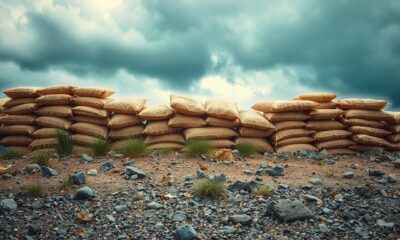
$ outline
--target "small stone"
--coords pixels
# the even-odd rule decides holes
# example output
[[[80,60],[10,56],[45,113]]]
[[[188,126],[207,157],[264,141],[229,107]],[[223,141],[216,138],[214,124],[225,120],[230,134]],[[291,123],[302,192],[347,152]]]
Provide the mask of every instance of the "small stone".
[[[243,171],[244,174],[251,175],[253,174],[251,170],[247,169]]]
[[[5,180],[11,179],[12,178],[12,174],[6,173],[2,175],[2,179]]]
[[[288,188],[291,187],[287,184],[279,184],[278,186],[278,190],[290,189]]]
[[[186,221],[187,219],[187,217],[185,213],[181,212],[177,212],[173,215],[172,220],[174,222],[179,222]]]
[[[36,210],[42,208],[43,206],[42,202],[40,201],[34,201],[32,204],[32,208]]]
[[[203,178],[207,178],[207,177],[206,173],[202,170],[201,169],[197,169],[196,172],[196,174],[197,178],[202,179]]]
[[[355,163],[354,162],[351,166],[352,169],[358,169],[359,167],[359,165]]]
[[[383,220],[379,219],[378,221],[377,219],[377,224],[379,227],[386,228],[392,228],[394,227],[394,223],[390,222],[386,222]]]
[[[114,207],[114,208],[116,212],[120,213],[126,210],[127,209],[127,205],[118,205]]]
[[[107,213],[106,218],[111,222],[115,222],[116,221],[114,217],[112,215],[108,215]]]
[[[236,228],[232,226],[224,226],[220,231],[221,234],[231,234],[235,232],[236,230]]]
[[[300,189],[305,190],[310,190],[314,187],[310,184],[306,184],[300,187],[302,188]]]
[[[192,181],[193,179],[193,175],[186,175],[185,177],[185,181]]]
[[[309,202],[315,202],[313,203],[318,202],[321,200],[315,196],[307,194],[305,196],[304,194],[304,199]]]
[[[388,183],[387,179],[383,177],[379,179],[378,182],[378,183],[383,184],[384,184]]]
[[[228,187],[230,191],[247,191],[253,193],[257,191],[261,186],[261,185],[259,182],[255,181],[241,181],[239,180],[237,181]]]
[[[381,170],[377,169],[368,169],[367,171],[369,176],[380,177],[382,177],[384,174],[385,173]]]
[[[12,199],[5,199],[0,201],[0,212],[3,211],[9,211],[14,210],[18,207],[17,206],[16,202]]]
[[[92,169],[88,171],[87,175],[92,176],[97,176],[98,173],[96,169]]]
[[[319,231],[323,233],[325,233],[329,231],[329,229],[326,224],[322,223],[320,224],[318,224]]]
[[[58,171],[49,167],[43,166],[41,167],[42,175],[45,177],[49,177],[56,176],[58,175]]]
[[[274,203],[268,208],[267,213],[269,213],[276,217],[280,220],[284,222],[291,222],[299,220],[304,220],[313,218],[314,216],[310,209],[309,209],[302,204],[300,200],[295,200],[283,199],[285,200],[280,200],[276,203]]]
[[[354,173],[349,171],[350,172],[347,172],[343,173],[343,177],[349,179],[353,178],[354,177]]]
[[[77,185],[81,185],[86,183],[86,177],[84,172],[79,172],[77,173],[76,173],[70,176],[69,179],[72,183],[72,184]]]
[[[393,174],[389,175],[388,174],[387,181],[389,183],[393,183],[397,182],[396,176]]]
[[[162,231],[164,227],[164,225],[160,222],[156,224],[154,228],[159,231]]]
[[[94,158],[87,154],[82,154],[80,160],[82,163],[86,163],[93,162],[94,160]]]
[[[260,163],[259,168],[263,169],[268,168],[268,166],[265,162],[261,162],[263,163]]]
[[[147,208],[152,209],[158,210],[164,208],[164,207],[163,205],[153,201],[154,202],[150,202],[147,206]]]
[[[322,184],[322,181],[318,178],[313,178],[309,180],[309,184],[310,183],[314,185],[318,185]]]
[[[125,169],[125,174],[130,177],[133,175],[137,175],[138,177],[138,179],[142,179],[146,177],[146,176],[145,172],[144,172],[138,168],[131,166],[126,166]]]
[[[334,197],[335,200],[339,201],[343,201],[343,195],[339,193],[340,194],[336,194]]]
[[[129,236],[125,233],[121,233],[123,234],[118,235],[116,239],[119,240],[128,240],[129,238]]]
[[[324,214],[328,214],[332,213],[332,210],[328,208],[323,208],[322,211]]]
[[[104,172],[106,172],[114,168],[115,167],[113,163],[112,162],[108,162],[103,164],[100,166],[100,167],[99,171],[103,173]]]
[[[217,175],[212,177],[213,180],[225,182],[226,180],[226,175],[223,173],[221,173]]]
[[[197,233],[194,228],[190,225],[188,223],[177,228],[174,234],[174,236],[176,240],[189,240],[198,239]]]
[[[283,167],[279,166],[276,166],[272,168],[269,168],[265,171],[267,171],[268,175],[276,177],[274,176],[283,176],[284,174],[285,169]]]
[[[240,224],[244,226],[246,226],[251,225],[252,221],[252,217],[248,215],[243,214],[241,215],[235,215],[229,216],[229,220],[233,222],[235,224]]]
[[[86,200],[94,197],[95,196],[95,192],[90,188],[88,187],[84,187],[79,189],[78,189],[75,195],[75,199],[80,200]]]
[[[40,225],[36,224],[31,224],[29,225],[28,226],[28,234],[32,236],[38,234],[41,230],[41,229]]]
[[[31,174],[33,174],[41,171],[41,169],[39,165],[37,164],[29,164],[24,168],[24,172]]]

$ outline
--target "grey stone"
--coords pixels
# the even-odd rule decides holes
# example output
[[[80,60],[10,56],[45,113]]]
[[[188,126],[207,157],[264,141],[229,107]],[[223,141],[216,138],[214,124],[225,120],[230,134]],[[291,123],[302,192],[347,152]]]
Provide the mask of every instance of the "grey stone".
[[[190,225],[188,223],[177,228],[174,234],[175,239],[178,240],[189,240],[198,239],[198,235],[194,228]]]
[[[304,194],[304,199],[309,202],[315,202],[313,203],[320,201],[320,199],[315,196],[307,194],[305,196]]]
[[[323,233],[329,232],[329,229],[326,224],[322,223],[320,224],[318,224],[319,231]]]
[[[365,198],[369,198],[373,196],[373,192],[372,191],[369,187],[362,186],[360,187],[354,187],[353,192],[358,195]]]
[[[90,176],[97,176],[98,173],[96,169],[92,169],[90,170],[89,170],[87,174]]]
[[[272,168],[269,168],[265,171],[267,171],[268,175],[276,177],[274,176],[282,176],[284,175],[284,171],[285,171],[283,167],[279,166],[276,166]]]
[[[221,234],[231,234],[235,232],[236,230],[236,228],[232,226],[224,226],[220,231]]]
[[[94,158],[87,154],[82,154],[80,160],[81,162],[85,163],[89,163],[94,161]]]
[[[201,179],[206,178],[207,178],[207,176],[205,172],[200,169],[198,169],[197,168],[196,173],[197,178]]]
[[[187,219],[187,217],[185,213],[178,211],[177,213],[176,211],[172,218],[172,221],[175,222],[179,222],[186,221]]]
[[[259,168],[264,169],[268,167],[268,166],[265,162],[261,162],[263,163],[260,163]]]
[[[343,172],[343,177],[349,179],[353,178],[354,177],[354,173],[349,171],[344,173]]]
[[[312,178],[309,180],[309,184],[310,183],[314,185],[318,185],[322,184],[322,181],[318,178]]]
[[[384,220],[378,219],[380,220],[376,220],[378,221],[376,222],[379,227],[386,228],[392,228],[394,227],[394,223],[390,222],[385,222]]]
[[[116,221],[115,218],[111,215],[107,214],[106,217],[110,222],[115,222]]]
[[[322,211],[324,214],[328,214],[332,213],[332,210],[328,208],[323,208]]]
[[[287,184],[279,184],[278,186],[278,190],[290,189],[288,188],[291,187]]]
[[[152,209],[158,210],[164,208],[164,207],[163,205],[153,201],[151,202],[147,205],[147,208]]]
[[[16,202],[12,199],[4,199],[0,201],[0,211],[9,211],[14,210],[18,207],[17,206]]]
[[[42,202],[40,201],[34,201],[32,204],[32,208],[36,210],[42,208],[43,206]]]
[[[146,177],[146,176],[145,172],[144,172],[138,168],[131,166],[126,166],[125,169],[125,174],[129,176],[130,178],[133,175],[137,175],[138,177],[138,179],[142,179]]]
[[[4,180],[11,179],[12,178],[12,174],[8,173],[6,173],[2,175],[2,179]]]
[[[242,191],[240,190],[251,192],[253,193],[257,191],[261,186],[261,185],[259,182],[255,181],[241,181],[239,180],[237,181],[228,187],[230,191]]]
[[[119,213],[125,211],[127,209],[127,205],[118,205],[114,207],[115,211]]]
[[[300,189],[305,190],[310,190],[314,187],[310,184],[306,184],[300,187],[302,188]]]
[[[123,234],[118,235],[116,239],[119,240],[125,240],[129,239],[129,236],[125,233],[121,233]]]
[[[42,175],[45,177],[49,177],[56,176],[58,175],[58,171],[49,167],[43,166],[41,167]]]
[[[354,163],[351,165],[352,170],[353,169],[358,169],[359,165]]]
[[[95,195],[95,191],[88,187],[84,187],[79,189],[78,189],[76,193],[75,194],[75,199],[80,200],[86,200],[94,197]]]
[[[269,207],[267,212],[270,213],[280,220],[284,222],[291,222],[299,220],[303,220],[310,219],[314,217],[314,215],[311,211],[311,210],[306,207],[298,200],[291,200],[285,199],[272,204]]]
[[[368,169],[367,171],[369,176],[380,177],[382,177],[384,174],[385,173],[381,170],[377,169]]]
[[[38,234],[41,230],[41,226],[37,224],[32,224],[28,225],[28,234],[32,236]]]
[[[103,164],[100,166],[100,167],[99,171],[103,173],[104,172],[106,172],[114,168],[115,167],[113,163],[112,162],[108,162]]]
[[[37,164],[29,164],[24,168],[24,172],[31,174],[36,173],[41,171],[41,169],[39,165]]]
[[[193,180],[193,176],[191,175],[186,175],[185,177],[185,181],[192,181]]]
[[[251,225],[252,221],[252,217],[248,215],[244,214],[239,214],[241,215],[235,215],[229,216],[229,220],[233,222],[235,224],[240,224],[244,226],[246,226]]]
[[[396,176],[393,174],[389,175],[388,174],[387,180],[388,181],[386,182],[393,183],[397,182]]]
[[[70,176],[69,179],[72,183],[72,184],[77,185],[81,185],[86,183],[86,177],[84,172],[79,172],[77,173],[76,173]]]
[[[226,175],[223,173],[221,173],[217,175],[212,177],[212,179],[217,181],[221,181],[225,182],[226,180]]]

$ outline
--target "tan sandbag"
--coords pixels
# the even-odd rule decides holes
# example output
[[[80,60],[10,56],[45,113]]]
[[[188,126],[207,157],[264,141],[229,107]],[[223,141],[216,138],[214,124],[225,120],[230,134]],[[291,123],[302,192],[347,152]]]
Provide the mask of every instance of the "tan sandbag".
[[[387,125],[384,122],[380,121],[374,121],[361,119],[355,118],[347,119],[343,118],[339,120],[344,124],[350,126],[361,126],[379,128],[383,128]]]
[[[313,134],[312,136],[316,142],[320,142],[334,140],[343,139],[347,138],[352,135],[352,133],[346,130],[329,130],[325,131],[321,131]]]
[[[210,139],[209,141],[212,146],[217,149],[222,149],[224,148],[229,149],[235,146],[235,143],[232,141],[228,139]]]
[[[315,109],[317,110],[310,111],[309,114],[308,114],[311,120],[333,120],[337,118],[343,114],[344,112],[343,110],[339,109]]]
[[[389,112],[385,112],[391,115],[391,118],[389,119],[388,120],[389,123],[394,124],[400,124],[400,112],[396,112],[390,111]]]
[[[386,137],[387,140],[393,143],[399,143],[400,141],[400,133],[396,133],[398,134],[392,134]]]
[[[137,125],[119,129],[111,129],[108,135],[109,138],[114,139],[121,139],[134,138],[142,136],[144,133],[144,126],[140,124],[141,125]]]
[[[387,113],[382,111],[366,110],[347,110],[346,112],[345,110],[344,116],[349,119],[350,118],[355,118],[367,120],[378,121],[391,121],[389,120],[393,117],[391,115]]]
[[[230,120],[234,120],[239,118],[239,112],[236,103],[222,100],[209,100],[205,102],[205,109],[208,116]]]
[[[141,119],[150,120],[166,120],[172,117],[174,114],[173,110],[168,107],[168,106],[163,105],[159,105],[157,106],[152,106],[146,107],[138,114]]]
[[[358,126],[352,126],[347,129],[347,130],[355,134],[364,134],[377,137],[383,137],[387,136],[391,134],[391,132],[383,129],[366,127]]]
[[[4,94],[10,98],[35,98],[39,96],[37,92],[37,90],[40,88],[32,87],[18,87],[16,88],[11,88],[4,91]]]
[[[35,102],[41,105],[47,105],[51,106],[60,105],[68,105],[70,102],[72,98],[72,96],[67,94],[48,94],[50,95],[46,95],[36,98]]]
[[[25,135],[16,135],[14,136],[7,136],[0,140],[0,145],[5,146],[27,146],[34,140],[32,137]]]
[[[385,147],[389,147],[392,145],[387,140],[377,137],[371,136],[364,134],[356,134],[352,136],[352,140],[357,143],[362,145],[375,146]]]
[[[332,130],[340,130],[345,128],[346,126],[343,124],[337,121],[308,121],[306,127],[304,128],[311,130],[321,131]]]
[[[242,126],[264,130],[276,129],[275,128],[262,114],[261,114],[257,112],[253,111],[241,111],[239,114],[239,118]]]
[[[302,100],[291,100],[287,101],[275,100],[270,100],[272,101],[267,101],[254,104],[252,107],[255,110],[260,111],[266,113],[287,112],[303,111],[307,111],[312,110],[319,105],[318,104],[318,103],[312,101]]]
[[[202,127],[206,126],[206,123],[201,117],[197,116],[192,116],[176,113],[173,117],[169,119],[168,124],[169,127],[178,128],[191,128]]]
[[[302,150],[305,151],[317,151],[317,150],[313,145],[309,144],[291,144],[293,145],[288,145],[280,147],[279,146],[276,150],[277,153],[290,152],[297,152]]]
[[[386,126],[386,130],[390,131],[392,133],[400,133],[400,124],[396,125],[388,125]]]
[[[164,134],[166,135],[154,136],[147,136],[145,140],[145,143],[149,145],[149,144],[166,143],[181,143],[181,144],[185,143],[185,140],[181,134]]]
[[[70,130],[76,133],[91,136],[96,137],[107,138],[108,129],[105,127],[97,125],[90,123],[86,123],[80,122],[82,123],[77,123],[73,124],[70,128]]]
[[[71,154],[75,155],[79,155],[78,156],[83,154],[87,154],[91,155],[93,154],[93,150],[92,147],[88,146],[85,147],[85,146],[74,145],[73,148],[72,152],[74,152]]]
[[[316,143],[315,146],[316,146],[318,150],[327,149],[328,149],[346,148],[347,147],[355,144],[354,142],[348,139],[339,139],[337,140],[333,140],[321,142]]]
[[[75,122],[82,122],[95,124],[101,126],[107,127],[109,123],[110,119],[108,117],[104,118],[87,117],[85,116],[74,116],[70,119]]]
[[[278,147],[287,145],[300,144],[308,144],[313,142],[315,140],[311,137],[307,136],[303,137],[300,137],[288,138],[281,140],[277,142],[272,141],[275,146]]]
[[[35,111],[36,114],[43,116],[50,116],[55,117],[68,118],[72,117],[72,110],[70,106],[44,106]]]
[[[0,124],[11,125],[29,125],[33,124],[36,117],[35,115],[7,115],[0,117]]]
[[[89,136],[81,134],[73,134],[71,137],[74,144],[74,145],[85,146],[90,147],[96,142],[97,138],[92,136]]]
[[[31,135],[32,137],[37,138],[55,138],[57,135],[57,128],[42,128],[35,130]]]
[[[29,151],[31,151],[29,147],[25,146],[7,146],[8,149],[12,151],[18,152],[23,154],[27,154],[31,152]]]
[[[271,138],[274,142],[278,142],[284,139],[291,138],[306,137],[316,132],[312,130],[302,129],[288,129],[290,130],[285,130],[274,133],[271,137]]]
[[[343,109],[351,109],[370,110],[382,110],[388,103],[388,102],[384,100],[364,99],[357,99],[351,98],[353,99],[343,99],[338,101],[338,108]]]
[[[74,88],[73,91],[75,95],[82,97],[86,97],[101,98],[106,98],[114,94],[114,91],[108,89],[100,88]]]
[[[345,148],[338,148],[334,149],[326,149],[327,153],[331,155],[355,155],[356,153],[355,151]]]
[[[37,124],[39,126],[47,128],[57,128],[67,130],[70,128],[73,123],[72,121],[62,118],[57,117],[53,117],[41,116],[35,119],[35,124]]]
[[[9,102],[9,98],[2,98],[4,99],[0,99],[0,115],[1,117],[4,113],[5,108],[4,105],[8,100]]]
[[[258,138],[267,137],[271,135],[275,132],[275,129],[266,130],[262,130],[253,128],[243,127],[239,127],[238,130],[238,132],[241,137]]]
[[[389,148],[390,151],[400,151],[400,143],[393,143]]]
[[[146,126],[144,130],[144,134],[149,135],[159,135],[175,133],[181,129],[177,128],[173,128],[168,126],[168,121],[162,120],[160,121],[155,121],[147,122]]]
[[[41,149],[37,149],[30,152],[29,155],[31,156],[35,156],[43,154],[53,154],[57,152],[56,148],[54,147],[48,147]]]
[[[50,148],[57,147],[58,145],[58,139],[56,138],[43,138],[41,139],[36,139],[29,144],[29,146],[32,151],[37,149]]]
[[[76,87],[72,86],[54,86],[50,87],[39,89],[37,91],[38,94],[41,95],[59,94],[64,94],[73,95],[73,89]]]
[[[183,148],[183,145],[178,143],[158,143],[156,144],[152,144],[148,146],[148,149],[151,150],[168,149],[175,150],[179,150]]]
[[[5,108],[9,108],[24,104],[31,103],[35,103],[35,98],[19,98],[15,99],[10,99],[4,102],[2,106]]]
[[[353,145],[348,147],[350,148],[348,149],[358,152],[371,152],[369,151],[376,152],[381,152],[385,151],[385,148],[383,147],[375,146],[359,145]]]
[[[337,107],[338,102],[335,100],[332,101],[323,103],[318,103],[318,106],[315,107],[315,109],[336,109]]]
[[[282,112],[280,113],[265,113],[264,115],[270,122],[274,123],[288,121],[304,121],[309,119],[309,116],[304,113],[300,112]]]
[[[227,139],[238,136],[237,135],[237,134],[234,130],[226,128],[214,127],[207,127],[203,128],[191,128],[184,130],[184,135],[186,140],[195,139]]]
[[[307,124],[305,122],[301,121],[285,121],[283,122],[278,122],[274,124],[276,131],[281,131],[291,129],[296,129],[305,128]]]
[[[36,129],[34,126],[30,125],[8,125],[6,126],[0,126],[0,135],[30,135]]]
[[[74,115],[78,115],[82,116],[98,118],[107,118],[109,115],[108,111],[103,109],[99,109],[91,107],[85,106],[77,106],[72,108],[72,111]]]
[[[3,111],[7,114],[14,115],[24,114],[28,114],[32,113],[39,108],[39,105],[35,103],[27,103],[25,104],[19,105],[9,108],[8,108]]]
[[[140,118],[134,115],[122,114],[114,114],[108,124],[108,127],[112,129],[119,129],[137,125],[141,123],[142,123],[143,120],[139,119]]]
[[[119,151],[125,147],[129,140],[127,139],[122,139],[124,140],[119,140],[113,141],[110,145],[110,149],[115,151]]]
[[[200,102],[191,98],[186,97],[184,96],[180,96],[175,94],[171,94],[170,97],[170,104],[171,108],[175,110],[176,112],[187,115],[196,116],[200,116],[205,115],[205,109],[204,104]]]
[[[71,103],[77,106],[84,106],[96,108],[101,109],[103,109],[106,102],[110,101],[110,99],[104,99],[88,97],[75,97],[71,99]]]
[[[104,109],[105,109],[111,112],[126,114],[137,114],[141,111],[142,111],[146,103],[146,99],[145,98],[141,98],[125,97],[126,98],[116,99],[109,101],[104,104]]]
[[[214,127],[232,128],[235,128],[239,126],[240,125],[240,121],[238,119],[234,120],[229,120],[218,118],[208,116],[205,121],[207,124],[207,126]]]
[[[267,152],[271,153],[275,152],[274,151],[272,147],[265,138],[250,138],[238,137],[235,141],[235,143],[236,145],[241,144],[248,144],[252,145],[255,149],[257,151],[263,153]]]
[[[305,93],[293,98],[296,100],[307,100],[319,103],[322,103],[329,102],[336,98],[336,94],[330,93]]]

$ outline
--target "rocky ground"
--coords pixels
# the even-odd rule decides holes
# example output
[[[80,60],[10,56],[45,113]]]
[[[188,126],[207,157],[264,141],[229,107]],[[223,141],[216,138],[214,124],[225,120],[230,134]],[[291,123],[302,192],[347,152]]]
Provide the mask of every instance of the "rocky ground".
[[[258,156],[244,159],[237,156],[235,161],[218,161],[206,157],[186,158],[175,154],[165,155],[155,155],[145,158],[130,159],[117,154],[95,159],[85,155],[78,158],[55,159],[49,168],[42,168],[29,163],[27,159],[8,160],[0,162],[0,166],[11,165],[11,170],[0,177],[0,239],[281,239],[400,239],[400,184],[397,180],[399,173],[400,155],[391,153],[369,153],[352,156],[335,157],[302,151],[294,155],[288,154]],[[192,187],[200,178],[216,178],[224,181],[229,190],[225,196],[214,199],[200,198],[193,193]],[[28,183],[41,183],[47,187],[43,197],[33,198],[26,191]],[[59,191],[60,182],[70,176],[74,184],[70,190]],[[254,193],[263,185],[273,189],[270,195],[260,196]]]

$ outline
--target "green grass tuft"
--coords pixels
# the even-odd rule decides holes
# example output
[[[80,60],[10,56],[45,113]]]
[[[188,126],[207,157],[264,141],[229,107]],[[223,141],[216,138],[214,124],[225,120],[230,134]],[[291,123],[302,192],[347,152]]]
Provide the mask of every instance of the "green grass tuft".
[[[57,130],[56,136],[58,140],[58,144],[57,149],[58,154],[63,157],[68,156],[73,152],[73,143],[72,139],[70,135],[67,131],[59,129],[60,130]]]
[[[143,139],[128,139],[120,151],[125,155],[131,157],[138,157],[146,155],[148,153],[147,149],[147,145],[145,143]]]
[[[227,192],[227,189],[223,181],[222,181],[207,179],[197,181],[193,187],[193,193],[198,196],[200,197],[207,198],[215,198],[220,196],[224,196]]]
[[[95,156],[104,156],[109,152],[110,148],[108,139],[102,138],[97,138],[95,142],[92,145],[93,152]]]
[[[246,143],[241,143],[236,145],[236,148],[239,152],[241,156],[246,157],[254,155],[258,153],[254,146],[250,144]]]
[[[272,189],[268,187],[261,187],[260,190],[259,188],[255,194],[258,196],[261,196],[265,198],[271,196],[273,192],[273,189]]]
[[[137,202],[135,201],[140,201],[144,199],[144,195],[143,194],[135,193],[132,197],[132,201]]]
[[[211,153],[214,149],[214,148],[210,141],[198,139],[194,139],[196,140],[190,140],[186,143],[185,150],[185,155],[191,157],[193,157],[203,155],[207,155]]]
[[[72,186],[73,185],[71,180],[68,176],[62,180],[60,186],[60,190],[65,191],[71,190],[70,189]]]
[[[31,183],[26,186],[27,191],[31,196],[36,197],[41,197],[46,189],[44,185],[40,183]]]
[[[0,159],[4,160],[15,159],[20,158],[24,156],[24,154],[14,151],[10,150],[0,155]]]
[[[162,155],[166,155],[170,154],[174,152],[174,150],[170,148],[162,148],[160,149],[154,150],[155,153]]]
[[[43,153],[37,154],[33,156],[30,157],[30,159],[31,163],[35,163],[39,165],[40,166],[50,166],[51,164],[51,160],[53,156],[53,154],[49,152],[50,153]]]

